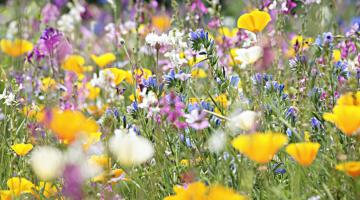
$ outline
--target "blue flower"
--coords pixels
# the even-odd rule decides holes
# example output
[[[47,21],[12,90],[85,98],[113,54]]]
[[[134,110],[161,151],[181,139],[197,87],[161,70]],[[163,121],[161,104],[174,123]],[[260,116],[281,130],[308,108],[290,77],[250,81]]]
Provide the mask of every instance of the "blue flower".
[[[323,36],[324,44],[328,44],[332,43],[334,38],[333,39],[333,34],[330,32],[327,32],[323,33]]]

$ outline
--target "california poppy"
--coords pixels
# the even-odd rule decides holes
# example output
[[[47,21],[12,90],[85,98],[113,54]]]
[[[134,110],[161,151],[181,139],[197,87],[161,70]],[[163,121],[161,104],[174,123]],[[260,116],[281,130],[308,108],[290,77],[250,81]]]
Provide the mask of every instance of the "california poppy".
[[[286,152],[294,158],[297,162],[303,166],[308,166],[312,164],[312,163],[315,159],[320,146],[320,144],[319,143],[309,142],[304,142],[300,143],[295,143],[289,144],[286,148]]]
[[[279,133],[266,132],[268,133],[257,133],[237,136],[236,138],[232,140],[232,146],[239,151],[244,154],[252,160],[259,163],[264,164],[269,162],[274,156],[281,147],[287,143],[288,139],[286,135]]]
[[[102,68],[110,64],[116,60],[116,58],[114,54],[112,53],[107,53],[103,54],[99,56],[93,55],[95,54],[91,55],[92,60],[101,68]]]
[[[271,20],[271,19],[270,15],[266,12],[257,10],[252,11],[252,12],[241,15],[238,19],[237,24],[238,28],[245,29],[252,32],[256,33],[257,32],[261,32],[267,25]]]

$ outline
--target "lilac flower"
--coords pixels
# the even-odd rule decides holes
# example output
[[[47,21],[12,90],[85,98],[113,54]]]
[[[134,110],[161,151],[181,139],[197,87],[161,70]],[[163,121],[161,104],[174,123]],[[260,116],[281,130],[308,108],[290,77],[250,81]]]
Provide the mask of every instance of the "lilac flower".
[[[209,125],[209,123],[206,117],[206,112],[198,110],[199,109],[193,109],[190,114],[185,115],[186,119],[187,117],[186,121],[189,125],[191,127],[197,130],[201,130],[207,128]]]
[[[82,190],[83,179],[81,175],[81,172],[79,167],[75,165],[67,165],[64,170],[63,177],[64,179],[63,194],[73,200],[79,200],[83,199],[83,195]]]
[[[185,114],[183,111],[184,107],[185,109],[185,104],[182,102],[180,97],[178,96],[173,92],[171,92],[171,93],[167,95],[160,100],[160,114],[166,117],[168,121],[168,122],[172,123],[178,128],[183,128],[187,127],[186,123],[182,121],[180,121],[180,118],[185,116]]]
[[[52,21],[54,21],[59,17],[60,13],[58,7],[50,3],[46,4],[44,8],[43,8],[41,13],[42,19],[45,24],[47,24]]]

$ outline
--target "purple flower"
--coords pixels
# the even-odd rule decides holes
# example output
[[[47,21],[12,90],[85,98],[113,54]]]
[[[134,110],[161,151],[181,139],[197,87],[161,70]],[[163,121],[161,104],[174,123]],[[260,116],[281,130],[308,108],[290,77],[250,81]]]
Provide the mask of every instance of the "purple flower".
[[[187,117],[186,121],[189,125],[191,127],[197,130],[201,130],[207,128],[209,125],[208,119],[206,117],[206,112],[198,110],[199,109],[193,109],[190,114],[185,115],[186,119]]]
[[[64,179],[63,194],[73,200],[81,200],[83,196],[82,187],[83,183],[83,179],[81,175],[81,172],[79,167],[75,165],[67,165],[64,170],[63,177]]]
[[[323,38],[324,44],[329,44],[333,42],[333,34],[330,32],[327,32],[323,33]]]
[[[67,40],[63,33],[56,29],[51,27],[47,27],[43,32],[38,42],[35,46],[33,50],[33,51],[28,54],[27,59],[30,63],[34,57],[36,61],[39,61],[48,56],[50,56],[55,55],[50,59],[55,59],[59,63],[68,55],[72,53],[72,47],[68,41]]]
[[[60,14],[60,13],[57,6],[54,5],[50,3],[46,4],[44,8],[43,8],[41,13],[42,19],[45,24],[47,24],[51,21],[55,21],[57,19]]]

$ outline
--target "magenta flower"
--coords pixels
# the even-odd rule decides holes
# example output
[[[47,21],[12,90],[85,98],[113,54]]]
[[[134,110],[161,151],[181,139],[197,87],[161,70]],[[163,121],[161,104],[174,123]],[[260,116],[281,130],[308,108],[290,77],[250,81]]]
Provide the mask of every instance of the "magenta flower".
[[[183,110],[185,108],[185,104],[181,101],[180,97],[178,96],[173,92],[171,92],[171,93],[167,95],[160,100],[160,114],[167,118],[167,121],[174,124],[177,128],[183,128],[188,127],[186,123],[180,120],[181,118],[185,116],[185,114]]]
[[[204,4],[201,0],[194,0],[192,4],[191,5],[191,11],[195,11],[197,8],[201,13],[205,14],[208,13],[208,10]]]

